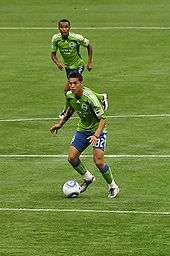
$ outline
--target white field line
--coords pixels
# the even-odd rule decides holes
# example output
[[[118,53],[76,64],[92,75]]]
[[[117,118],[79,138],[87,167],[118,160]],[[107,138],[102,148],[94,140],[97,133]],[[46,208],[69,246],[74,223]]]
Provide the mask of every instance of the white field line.
[[[120,214],[132,214],[157,215],[170,215],[170,212],[166,211],[163,212],[159,211],[141,211],[117,210],[104,210],[86,209],[61,209],[49,208],[51,209],[45,208],[38,208],[40,209],[32,208],[0,208],[0,211],[5,212],[10,212],[8,211],[15,212],[63,212],[86,213],[106,213],[111,214],[109,213]]]
[[[119,115],[108,115],[107,118],[149,118],[151,117],[155,118],[166,117],[170,117],[170,114],[166,113],[164,114],[135,114]],[[0,122],[18,122],[35,121],[44,121],[53,120],[57,120],[60,118],[56,117],[39,117],[35,118],[24,118],[8,119],[0,119]],[[74,119],[79,117],[73,117],[70,119]]]
[[[71,29],[80,30],[170,30],[170,27],[166,27],[152,26],[112,26],[108,27],[74,27]],[[0,30],[57,30],[57,28],[55,27],[24,27],[20,26],[22,27],[0,27]]]
[[[28,154],[29,155],[23,154],[25,155],[19,154],[6,154],[2,155],[1,153],[0,158],[59,158],[57,159],[63,158],[67,158],[68,156],[67,154],[49,155],[43,154],[45,155]],[[170,155],[160,155],[156,154],[146,155],[136,155],[122,154],[118,155],[108,154],[110,155],[105,155],[106,158],[170,158]],[[92,155],[83,155],[82,153],[81,158],[92,158]]]

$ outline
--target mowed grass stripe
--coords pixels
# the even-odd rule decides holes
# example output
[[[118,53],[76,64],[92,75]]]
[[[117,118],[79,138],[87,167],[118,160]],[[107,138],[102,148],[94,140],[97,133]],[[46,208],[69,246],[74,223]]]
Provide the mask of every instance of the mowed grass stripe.
[[[88,209],[66,209],[44,208],[37,208],[39,209],[33,208],[0,208],[0,211],[3,212],[9,212],[7,211],[16,212],[59,212],[84,213],[105,213],[122,214],[142,214],[159,215],[170,215],[170,212],[168,211],[161,212],[159,211],[137,211],[119,210],[106,210]]]

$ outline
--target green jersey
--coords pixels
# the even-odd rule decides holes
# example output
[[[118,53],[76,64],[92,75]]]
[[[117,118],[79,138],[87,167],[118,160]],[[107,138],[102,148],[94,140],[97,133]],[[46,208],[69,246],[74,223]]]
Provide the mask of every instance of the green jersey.
[[[80,47],[81,45],[85,47],[87,47],[89,44],[89,40],[83,37],[82,35],[73,33],[69,33],[69,35],[67,39],[63,39],[60,33],[59,34],[55,34],[52,38],[52,52],[57,52],[57,50],[59,50],[63,59],[66,68],[75,69],[85,64],[80,54]]]
[[[77,131],[88,131],[95,132],[98,126],[100,119],[103,118],[105,119],[104,111],[97,97],[93,91],[86,87],[84,87],[83,90],[83,94],[80,98],[76,98],[76,96],[70,91],[67,92],[66,97],[66,101],[67,107],[70,107],[75,110],[80,118],[80,120],[77,127]],[[105,127],[104,132],[106,132],[106,128]]]

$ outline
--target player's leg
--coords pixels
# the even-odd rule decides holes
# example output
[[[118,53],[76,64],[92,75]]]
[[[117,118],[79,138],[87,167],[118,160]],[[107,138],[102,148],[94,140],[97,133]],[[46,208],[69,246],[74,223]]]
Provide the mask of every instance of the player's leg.
[[[73,137],[70,148],[69,149],[68,156],[68,160],[69,162],[76,171],[82,176],[83,180],[83,182],[81,186],[81,193],[85,191],[90,184],[96,179],[82,162],[79,157],[81,153],[82,152],[86,149],[89,144],[87,138],[89,135],[89,134],[81,132],[76,132],[74,136]]]
[[[100,171],[103,177],[108,185],[109,188],[109,192],[108,197],[112,198],[116,197],[119,192],[119,190],[118,186],[115,182],[113,178],[112,172],[110,166],[106,163],[105,162],[104,157],[104,153],[106,142],[106,134],[102,133],[104,134],[101,134],[96,144],[93,148],[93,159],[97,167]]]
[[[68,160],[69,162],[72,166],[80,175],[84,176],[84,175],[89,177],[86,178],[91,178],[92,175],[89,172],[86,167],[82,162],[79,157],[81,153],[81,152],[78,151],[75,147],[71,146],[70,147],[68,153]]]

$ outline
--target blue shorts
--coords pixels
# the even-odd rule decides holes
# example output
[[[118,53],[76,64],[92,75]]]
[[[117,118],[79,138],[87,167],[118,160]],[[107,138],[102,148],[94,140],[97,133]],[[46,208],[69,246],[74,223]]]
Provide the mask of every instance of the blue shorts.
[[[93,132],[82,132],[76,131],[73,137],[71,142],[71,146],[74,146],[79,152],[83,152],[90,144],[88,137],[94,134]],[[95,148],[100,149],[104,151],[105,151],[106,145],[106,141],[107,135],[106,133],[102,133],[98,139],[96,145],[92,147]]]
[[[84,70],[84,66],[83,65],[77,68],[78,69],[73,69],[65,68],[67,78],[69,79],[70,74],[76,72],[80,74],[82,74],[82,73]]]

